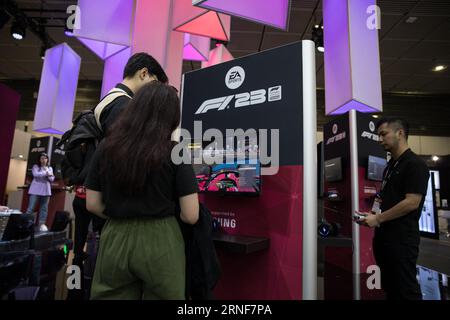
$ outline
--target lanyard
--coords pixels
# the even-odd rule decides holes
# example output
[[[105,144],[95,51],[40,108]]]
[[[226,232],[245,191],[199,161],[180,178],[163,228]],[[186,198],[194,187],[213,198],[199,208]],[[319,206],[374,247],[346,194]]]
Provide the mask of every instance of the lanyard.
[[[409,149],[408,149],[397,159],[393,165],[388,167],[385,176],[384,176],[381,188],[381,192],[383,191],[387,183],[390,179],[395,169],[401,161],[406,153]]]
[[[400,159],[397,159],[393,166],[389,166],[387,169],[387,171],[384,178],[382,182],[381,191],[381,193],[384,189],[387,183],[390,179],[394,170],[398,164]]]

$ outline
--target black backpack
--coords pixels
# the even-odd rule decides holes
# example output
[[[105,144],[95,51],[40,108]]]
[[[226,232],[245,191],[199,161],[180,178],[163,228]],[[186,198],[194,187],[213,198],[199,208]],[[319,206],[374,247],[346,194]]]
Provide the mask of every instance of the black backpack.
[[[64,151],[64,157],[61,166],[61,171],[65,184],[69,186],[78,184],[82,185],[87,174],[89,162],[98,144],[104,136],[100,121],[100,116],[103,110],[112,102],[119,97],[124,96],[131,98],[124,90],[118,88],[114,88],[104,97],[96,107],[91,110],[84,111],[73,121],[73,125],[71,129],[63,134],[61,140],[57,143],[57,147]]]

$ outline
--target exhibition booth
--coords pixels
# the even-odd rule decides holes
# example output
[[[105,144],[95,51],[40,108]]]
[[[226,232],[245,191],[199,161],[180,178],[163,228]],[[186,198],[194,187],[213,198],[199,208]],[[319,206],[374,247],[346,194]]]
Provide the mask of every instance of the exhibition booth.
[[[378,30],[366,27],[367,7],[377,4],[375,0],[323,0],[323,31],[325,90],[325,106],[317,111],[317,43],[310,40],[296,41],[234,59],[223,42],[231,41],[231,17],[237,17],[287,31],[291,1],[269,1],[267,6],[255,1],[244,1],[239,6],[236,1],[135,0],[93,1],[79,0],[76,14],[82,26],[72,32],[86,49],[91,50],[104,64],[101,98],[122,79],[123,68],[132,54],[143,51],[155,57],[166,71],[171,85],[177,89],[181,105],[181,124],[173,136],[185,152],[181,157],[193,166],[198,184],[200,202],[212,212],[211,236],[220,266],[220,276],[212,291],[216,300],[376,300],[385,298],[382,290],[368,286],[375,263],[372,246],[374,229],[362,227],[354,219],[355,211],[370,212],[381,183],[390,156],[380,146],[376,126],[377,119],[383,112]],[[35,300],[68,299],[67,281],[73,256],[74,220],[73,210],[74,186],[66,185],[62,173],[62,163],[65,158],[64,144],[60,142],[61,135],[72,127],[77,96],[77,86],[82,58],[65,42],[46,49],[32,128],[41,135],[29,137],[26,172],[13,172],[25,179],[6,193],[16,123],[21,96],[0,82],[0,134],[0,205],[7,205],[10,209],[0,214],[0,299]],[[430,161],[431,154],[421,155],[430,168],[430,179],[419,225],[423,238],[439,239],[442,222],[450,217],[447,200],[450,196],[450,156],[441,156],[439,162]],[[39,216],[25,214],[29,204],[28,190],[33,179],[32,168],[45,152],[54,171],[45,232],[37,231]],[[95,265],[100,237],[90,228],[86,250],[88,256],[82,281],[89,287]],[[202,68],[182,73],[182,60],[203,60]],[[317,129],[317,112],[326,112],[327,122],[320,133]],[[425,268],[418,270],[418,277],[428,278]],[[88,287],[80,298],[89,299]],[[119,21],[110,32],[111,21]]]

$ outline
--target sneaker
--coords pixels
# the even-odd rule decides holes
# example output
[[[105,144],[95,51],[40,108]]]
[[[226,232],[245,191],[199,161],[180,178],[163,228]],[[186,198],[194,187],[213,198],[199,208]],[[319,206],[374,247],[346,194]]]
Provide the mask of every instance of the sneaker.
[[[39,228],[39,231],[43,232],[47,232],[48,230],[47,226],[45,224],[41,224]]]

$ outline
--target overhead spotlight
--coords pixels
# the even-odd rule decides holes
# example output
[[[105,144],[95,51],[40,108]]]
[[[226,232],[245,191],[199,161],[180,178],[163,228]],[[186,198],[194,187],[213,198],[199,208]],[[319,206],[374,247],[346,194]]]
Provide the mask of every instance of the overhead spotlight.
[[[11,35],[14,39],[18,40],[22,40],[25,37],[26,33],[26,28],[25,24],[20,22],[17,20],[15,20],[12,25],[11,28]]]
[[[318,25],[315,25],[312,31],[312,39],[315,43],[318,51],[323,53],[325,49],[324,46],[323,32],[323,28],[322,24]]]
[[[434,67],[433,71],[437,72],[445,70],[447,67],[448,66],[442,65],[438,65]]]
[[[372,115],[373,118],[379,118],[379,115]]]
[[[435,163],[436,162],[440,159],[438,156],[433,156],[432,159]]]
[[[411,16],[412,17],[408,17],[405,22],[408,23],[413,23],[419,18],[415,17]]]

